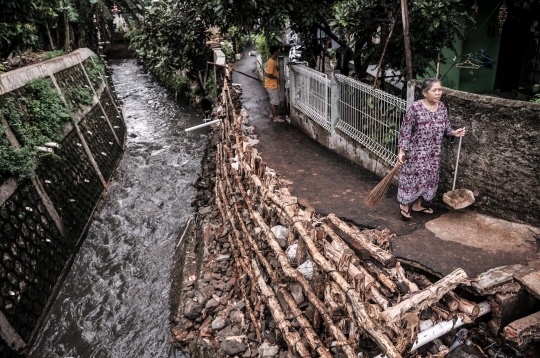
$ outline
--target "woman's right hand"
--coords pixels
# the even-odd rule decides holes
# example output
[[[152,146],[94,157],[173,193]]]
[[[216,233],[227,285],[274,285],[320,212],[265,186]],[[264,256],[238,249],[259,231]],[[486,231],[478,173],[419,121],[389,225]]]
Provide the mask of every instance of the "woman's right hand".
[[[400,148],[399,150],[398,157],[398,162],[402,164],[404,164],[407,160],[406,154],[404,150]]]

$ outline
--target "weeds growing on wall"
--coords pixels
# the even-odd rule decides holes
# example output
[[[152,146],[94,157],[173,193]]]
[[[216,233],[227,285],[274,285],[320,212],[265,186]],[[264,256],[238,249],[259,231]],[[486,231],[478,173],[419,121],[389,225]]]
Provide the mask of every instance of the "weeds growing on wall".
[[[100,59],[96,56],[92,56],[92,60],[87,61],[88,65],[85,68],[88,76],[97,92],[97,89],[101,83],[101,79],[105,76],[105,68],[103,64]]]
[[[90,88],[80,87],[74,87],[67,90],[67,96],[72,99],[75,103],[75,110],[83,108],[93,103],[93,93]]]
[[[2,104],[1,113],[18,140],[21,148],[12,147],[5,136],[1,136],[0,143],[0,172],[7,172],[17,176],[21,179],[30,177],[37,164],[36,162],[39,151],[35,147],[42,146],[47,142],[59,142],[62,138],[62,130],[73,115],[72,110],[66,108],[60,96],[50,80],[42,78],[27,83],[25,87],[25,94],[16,100],[12,98],[5,99]]]
[[[212,98],[215,102],[217,99],[217,85],[213,70],[212,72],[211,70],[210,73],[206,82],[206,90],[207,92]]]
[[[43,60],[48,60],[53,58],[56,57],[64,55],[66,53],[62,50],[56,50],[54,51],[49,51],[44,53],[43,56]]]

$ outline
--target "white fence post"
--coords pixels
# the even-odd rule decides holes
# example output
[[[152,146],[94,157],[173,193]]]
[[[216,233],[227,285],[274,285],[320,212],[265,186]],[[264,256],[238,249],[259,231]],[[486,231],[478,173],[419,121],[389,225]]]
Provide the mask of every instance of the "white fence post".
[[[334,73],[332,73],[331,78],[331,87],[330,85],[331,91],[331,127],[333,131],[340,119],[340,101],[339,103],[340,97],[340,86],[336,78]]]

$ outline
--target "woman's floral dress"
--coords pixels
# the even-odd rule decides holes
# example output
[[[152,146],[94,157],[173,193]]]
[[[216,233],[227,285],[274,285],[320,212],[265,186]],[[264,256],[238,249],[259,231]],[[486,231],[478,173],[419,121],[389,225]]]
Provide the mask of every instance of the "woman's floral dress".
[[[401,205],[407,205],[412,203],[421,196],[425,201],[430,201],[435,197],[439,181],[439,175],[441,148],[443,136],[450,136],[453,130],[450,124],[446,104],[438,102],[438,109],[434,112],[429,111],[421,101],[416,101],[408,110],[404,118],[400,131],[398,146],[406,152],[407,160],[401,167],[397,199]]]

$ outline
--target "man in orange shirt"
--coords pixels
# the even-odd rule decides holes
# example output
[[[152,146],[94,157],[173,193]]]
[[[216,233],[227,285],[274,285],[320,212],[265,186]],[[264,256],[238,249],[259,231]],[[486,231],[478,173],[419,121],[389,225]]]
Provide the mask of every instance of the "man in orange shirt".
[[[271,110],[270,118],[275,122],[283,122],[283,120],[276,115],[276,106],[279,105],[279,95],[278,91],[279,77],[278,66],[276,60],[278,56],[279,52],[279,47],[275,46],[271,46],[269,50],[270,50],[271,57],[269,59],[266,66],[266,73],[264,85],[268,93],[270,98]]]

